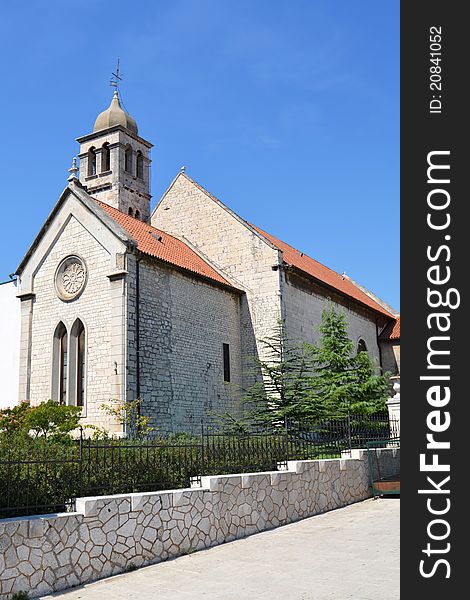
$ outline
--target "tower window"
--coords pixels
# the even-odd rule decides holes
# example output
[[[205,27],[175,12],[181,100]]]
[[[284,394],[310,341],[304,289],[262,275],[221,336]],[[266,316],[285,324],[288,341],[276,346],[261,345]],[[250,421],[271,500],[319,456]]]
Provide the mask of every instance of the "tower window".
[[[230,377],[230,351],[229,344],[224,343],[223,346],[223,361],[224,381],[226,382],[230,382],[231,378]]]
[[[133,209],[134,208],[130,207],[128,209],[128,215],[132,217],[134,216],[133,213]]]
[[[91,176],[96,175],[96,152],[94,147],[91,147],[88,151],[88,176]]]
[[[144,177],[144,171],[143,156],[141,151],[138,151],[136,157],[136,174],[137,178],[143,179]]]
[[[135,218],[140,220],[140,212],[141,211],[137,210],[135,212]]]
[[[105,172],[110,170],[110,152],[109,145],[110,144],[106,143],[102,145],[101,158],[101,172]]]
[[[132,174],[132,150],[131,146],[127,145],[125,152],[125,158],[124,165],[125,171]]]

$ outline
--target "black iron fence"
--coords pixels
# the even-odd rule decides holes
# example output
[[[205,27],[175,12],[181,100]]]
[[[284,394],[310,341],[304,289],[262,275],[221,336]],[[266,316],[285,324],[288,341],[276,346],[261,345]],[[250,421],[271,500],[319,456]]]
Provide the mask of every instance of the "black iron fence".
[[[229,433],[202,426],[199,435],[176,434],[165,437],[93,440],[82,437],[66,443],[31,439],[21,444],[0,442],[0,518],[33,514],[50,513],[73,510],[76,497],[149,491],[188,487],[205,475],[275,470],[289,460],[332,458],[340,456],[342,452],[365,446],[368,441],[384,441],[398,437],[398,424],[384,416],[370,418],[352,417],[330,419],[313,423],[286,421],[275,427],[251,429],[240,433]]]

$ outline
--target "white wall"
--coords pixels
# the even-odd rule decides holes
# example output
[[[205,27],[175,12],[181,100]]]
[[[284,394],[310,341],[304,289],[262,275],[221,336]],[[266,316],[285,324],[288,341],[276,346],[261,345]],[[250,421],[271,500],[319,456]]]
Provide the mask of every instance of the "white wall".
[[[15,406],[18,402],[19,378],[19,358],[20,336],[20,302],[16,297],[17,291],[16,282],[11,281],[4,283],[0,283],[0,409]]]

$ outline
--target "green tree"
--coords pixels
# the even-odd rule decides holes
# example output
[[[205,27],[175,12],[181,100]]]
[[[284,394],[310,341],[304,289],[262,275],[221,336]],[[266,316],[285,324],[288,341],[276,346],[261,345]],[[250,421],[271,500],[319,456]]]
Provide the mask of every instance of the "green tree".
[[[263,351],[263,359],[256,357],[254,361],[254,371],[259,379],[245,393],[243,400],[248,421],[258,424],[277,424],[283,421],[285,417],[294,419],[303,417],[304,404],[310,400],[312,411],[316,400],[311,396],[309,388],[313,365],[309,349],[303,344],[295,343],[288,339],[283,322],[279,321],[275,330],[271,336],[260,341]],[[322,407],[316,406],[320,414]]]
[[[158,430],[151,425],[152,421],[152,417],[142,414],[142,399],[139,398],[132,401],[121,401],[117,399],[112,400],[112,404],[105,404],[101,405],[101,409],[105,411],[110,416],[126,428],[127,432],[130,437],[143,437],[153,433]]]
[[[25,422],[25,426],[28,431],[32,430],[37,437],[42,436],[46,438],[51,436],[58,437],[65,436],[78,427],[82,410],[81,407],[62,405],[54,401],[50,400],[31,408],[26,417]]]
[[[32,410],[30,406],[27,402],[23,402],[18,405],[11,408],[0,410],[0,432],[5,435],[9,436],[21,434],[26,434],[27,432],[26,420],[29,412]]]
[[[308,398],[304,405],[304,416],[309,416],[312,406],[321,405],[330,416],[343,415],[348,413],[365,414],[380,412],[386,410],[386,402],[390,389],[390,377],[388,373],[380,375],[368,353],[364,351],[356,354],[353,342],[349,339],[347,333],[348,325],[346,317],[343,313],[337,312],[333,306],[326,306],[323,311],[320,329],[321,336],[318,345],[308,345],[314,364],[314,373],[310,378]]]

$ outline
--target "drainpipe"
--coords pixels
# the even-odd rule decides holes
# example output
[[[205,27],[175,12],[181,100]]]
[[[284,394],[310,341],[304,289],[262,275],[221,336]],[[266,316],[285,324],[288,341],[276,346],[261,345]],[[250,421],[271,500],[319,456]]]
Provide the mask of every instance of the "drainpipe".
[[[140,365],[140,263],[142,259],[138,258],[136,261],[136,306],[135,310],[136,328],[136,399],[140,398],[141,388]]]
[[[376,316],[376,335],[378,348],[379,354],[379,359],[381,372],[383,375],[384,369],[383,371],[382,353],[379,338],[379,334],[378,319]]]
[[[140,399],[141,395],[141,368],[140,345],[140,268],[141,258],[136,258],[136,305],[135,309],[136,331],[136,399]],[[141,407],[139,404],[138,409],[138,415],[139,419],[141,415]],[[137,434],[139,430],[139,427],[137,427]]]

